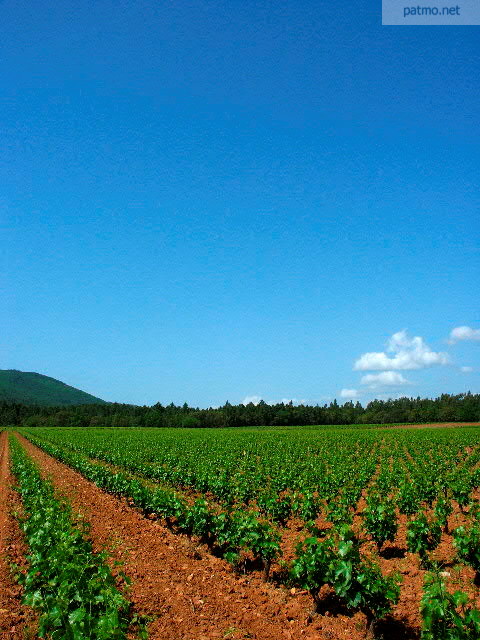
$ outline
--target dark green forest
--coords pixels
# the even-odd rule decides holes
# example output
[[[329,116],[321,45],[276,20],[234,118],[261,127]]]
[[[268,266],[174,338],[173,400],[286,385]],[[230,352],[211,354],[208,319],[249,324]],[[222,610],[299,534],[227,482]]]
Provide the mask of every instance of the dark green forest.
[[[480,422],[480,394],[469,393],[454,395],[444,394],[435,399],[407,398],[385,400],[374,400],[364,407],[359,403],[348,402],[340,406],[335,400],[329,404],[312,406],[287,404],[269,405],[262,401],[258,404],[234,405],[227,402],[222,407],[203,409],[189,407],[186,403],[182,406],[156,404],[151,407],[112,403],[54,407],[38,406],[6,401],[0,402],[1,424],[14,426],[103,427],[235,427],[249,426],[382,424],[446,422]]]

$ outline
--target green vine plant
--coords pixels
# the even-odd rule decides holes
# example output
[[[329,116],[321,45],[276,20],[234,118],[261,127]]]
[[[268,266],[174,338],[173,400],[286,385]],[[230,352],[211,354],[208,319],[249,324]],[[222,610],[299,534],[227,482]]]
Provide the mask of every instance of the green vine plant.
[[[448,591],[444,581],[439,573],[427,573],[425,577],[423,596],[421,600],[420,611],[422,618],[422,640],[478,640],[480,636],[480,611],[470,606],[468,596],[459,590],[452,594]]]
[[[439,523],[443,528],[444,533],[448,533],[448,519],[453,511],[453,507],[451,501],[448,497],[448,493],[445,489],[443,492],[439,494],[435,507],[434,512],[437,519]]]
[[[362,611],[367,619],[367,636],[373,635],[375,622],[391,611],[392,605],[397,603],[399,598],[399,579],[396,575],[387,577],[383,575],[379,567],[370,560],[363,557],[360,552],[360,541],[348,525],[344,525],[323,540],[311,537],[298,545],[296,557],[293,561],[290,574],[292,581],[310,592],[314,601],[314,612],[318,612],[321,603],[320,592],[323,585],[329,584],[348,608]]]
[[[363,523],[366,531],[372,538],[376,544],[379,552],[386,541],[394,542],[396,535],[398,526],[396,517],[395,506],[393,502],[382,498],[379,494],[375,493],[367,497],[367,505],[363,513],[364,519]]]
[[[460,561],[472,567],[476,573],[476,580],[478,581],[480,574],[480,523],[476,522],[469,528],[462,526],[456,528],[453,532],[453,543],[457,551],[457,556]]]
[[[407,550],[412,553],[417,553],[420,557],[422,567],[427,568],[431,567],[432,563],[430,557],[429,552],[433,551],[439,544],[441,536],[441,527],[437,520],[427,518],[426,514],[422,511],[417,518],[409,522],[407,526]]]

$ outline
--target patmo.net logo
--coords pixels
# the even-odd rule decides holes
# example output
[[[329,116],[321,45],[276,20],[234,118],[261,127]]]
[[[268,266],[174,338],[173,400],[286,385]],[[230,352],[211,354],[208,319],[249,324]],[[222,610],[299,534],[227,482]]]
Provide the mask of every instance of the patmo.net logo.
[[[407,25],[442,26],[480,25],[480,0],[460,0],[458,4],[447,4],[442,2],[441,4],[412,4],[405,0],[382,0],[382,25]]]

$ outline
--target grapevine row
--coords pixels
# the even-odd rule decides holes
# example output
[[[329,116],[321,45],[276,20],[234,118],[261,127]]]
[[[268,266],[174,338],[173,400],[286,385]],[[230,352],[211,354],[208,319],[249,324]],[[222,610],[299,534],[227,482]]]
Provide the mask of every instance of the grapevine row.
[[[120,640],[125,639],[129,625],[129,603],[116,587],[115,582],[102,554],[94,554],[87,536],[88,531],[85,525],[80,526],[75,523],[69,504],[56,496],[53,486],[49,481],[42,478],[37,467],[29,458],[16,439],[10,437],[12,471],[17,480],[25,516],[20,521],[30,552],[28,558],[29,568],[27,572],[18,576],[25,593],[25,604],[41,611],[38,636],[55,640]]]
[[[204,498],[199,498],[191,506],[174,491],[159,487],[153,488],[122,472],[114,472],[103,465],[92,462],[86,457],[78,453],[69,451],[49,443],[30,437],[31,440],[46,452],[69,466],[101,488],[115,495],[126,497],[146,514],[153,514],[166,520],[167,524],[180,532],[198,536],[229,561],[236,564],[242,554],[251,553],[253,560],[260,560],[263,564],[266,578],[268,579],[271,563],[280,553],[280,536],[277,530],[255,512],[239,510],[230,510],[222,511],[210,505]]]

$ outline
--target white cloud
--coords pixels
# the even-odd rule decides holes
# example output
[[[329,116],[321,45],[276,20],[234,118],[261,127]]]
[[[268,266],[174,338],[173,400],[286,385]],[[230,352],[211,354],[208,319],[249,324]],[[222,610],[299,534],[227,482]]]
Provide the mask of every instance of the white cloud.
[[[470,327],[466,326],[461,326],[453,329],[450,333],[448,341],[449,344],[454,344],[460,341],[480,341],[480,329],[474,329]]]
[[[341,397],[345,399],[349,399],[349,400],[358,398],[360,395],[359,391],[355,389],[349,389],[343,388],[345,389],[341,389],[340,394]]]
[[[461,372],[465,373],[469,373],[474,371],[473,367],[469,366],[464,366],[460,367]]]
[[[281,404],[288,405],[290,402],[297,406],[300,405],[304,405],[308,402],[306,399],[288,398],[283,398],[280,400],[264,400],[265,403],[272,406],[274,405]],[[256,406],[264,399],[260,396],[256,395],[251,396],[246,396],[241,404],[245,405],[252,403]]]
[[[376,400],[382,400],[384,401],[398,399],[405,396],[401,393],[397,393],[399,392],[393,393],[388,391],[385,391],[381,392],[373,393],[369,400],[369,401]]]
[[[443,352],[435,352],[424,342],[423,338],[418,336],[410,337],[404,329],[392,335],[388,342],[386,352],[367,352],[357,359],[354,365],[354,369],[363,371],[374,370],[378,371],[411,370],[421,369],[437,365],[445,365],[449,363],[449,357],[447,353]]]
[[[411,383],[401,374],[394,371],[385,371],[378,374],[370,374],[364,375],[361,379],[361,384],[368,385],[370,389],[375,389],[387,386],[399,386]]]
[[[262,397],[257,395],[253,395],[253,396],[246,396],[242,402],[243,405],[247,405],[251,403],[255,404],[253,405],[258,405],[262,399]]]

